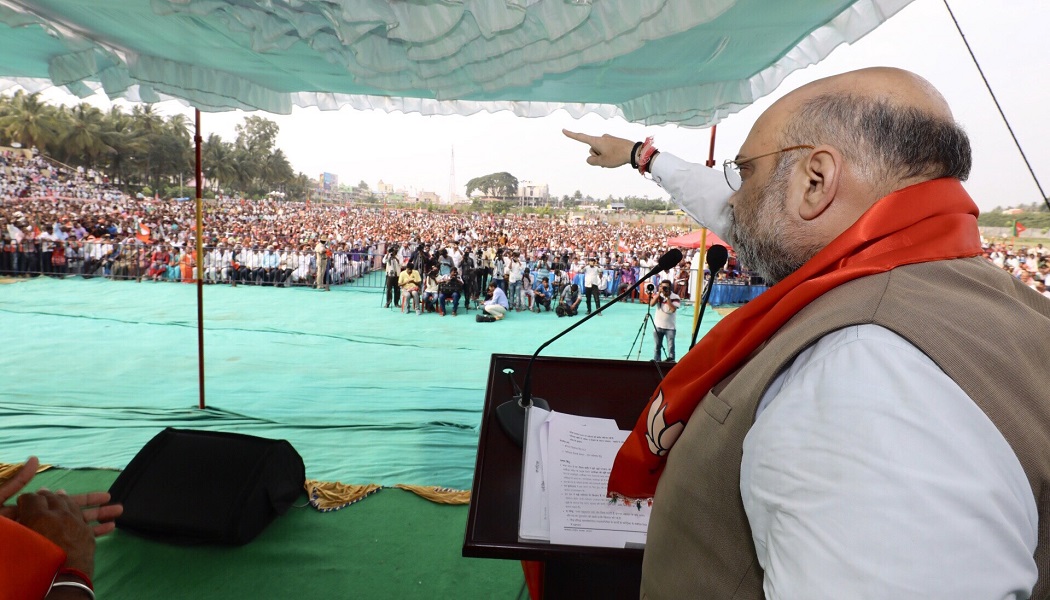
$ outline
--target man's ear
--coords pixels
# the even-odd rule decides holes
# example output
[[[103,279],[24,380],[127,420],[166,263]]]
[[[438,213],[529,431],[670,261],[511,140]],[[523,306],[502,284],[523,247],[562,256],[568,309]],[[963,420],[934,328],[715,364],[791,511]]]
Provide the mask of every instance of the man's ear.
[[[843,157],[836,148],[826,145],[821,145],[814,149],[804,163],[804,174],[808,181],[798,210],[801,218],[808,221],[819,217],[832,204],[836,197],[843,172]]]

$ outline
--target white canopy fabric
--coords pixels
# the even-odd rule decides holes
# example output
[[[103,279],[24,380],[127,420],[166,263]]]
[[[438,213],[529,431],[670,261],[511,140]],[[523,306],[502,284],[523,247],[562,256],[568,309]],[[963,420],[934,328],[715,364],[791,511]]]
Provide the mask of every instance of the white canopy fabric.
[[[588,112],[651,124],[709,125],[772,91],[790,72],[820,61],[839,44],[857,41],[912,0],[134,0],[0,0],[0,78],[31,90],[57,84],[84,98],[100,89],[110,97],[149,102],[175,96],[205,111],[240,109],[288,114],[293,105],[335,109],[343,106],[431,114],[467,114],[508,110],[520,116],[542,116],[563,108],[576,117]]]

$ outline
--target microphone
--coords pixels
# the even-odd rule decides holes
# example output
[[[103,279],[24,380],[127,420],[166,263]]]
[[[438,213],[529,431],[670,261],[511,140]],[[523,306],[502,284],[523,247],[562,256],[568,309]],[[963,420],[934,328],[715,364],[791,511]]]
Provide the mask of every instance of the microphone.
[[[533,398],[531,392],[531,372],[534,361],[543,349],[611,306],[629,295],[645,281],[657,273],[671,269],[683,259],[682,251],[674,247],[660,257],[657,265],[618,296],[545,342],[533,354],[527,366],[521,392],[517,397],[503,403],[496,407],[497,418],[503,430],[520,448],[523,444],[526,409],[534,404],[546,410],[550,409],[546,401],[540,398]]]
[[[702,295],[702,300],[699,309],[698,315],[695,321],[694,329],[690,345],[690,349],[695,345],[697,338],[700,323],[709,300],[709,299],[717,273],[722,270],[728,259],[728,251],[726,247],[719,244],[714,244],[708,250],[706,260],[708,268],[710,272],[710,281],[706,289]]]
[[[706,261],[713,278],[715,274],[723,268],[727,262],[728,258],[728,250],[724,245],[716,244],[710,247],[707,254]]]

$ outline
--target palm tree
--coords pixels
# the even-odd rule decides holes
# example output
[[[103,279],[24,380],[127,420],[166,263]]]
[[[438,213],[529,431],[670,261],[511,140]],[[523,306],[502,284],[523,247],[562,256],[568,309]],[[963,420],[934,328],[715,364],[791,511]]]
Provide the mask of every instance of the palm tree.
[[[56,121],[54,108],[41,102],[39,93],[28,94],[19,89],[12,98],[6,114],[0,118],[0,132],[11,141],[20,143],[25,148],[37,147],[42,153],[56,140]]]
[[[102,136],[106,144],[110,149],[106,156],[109,176],[112,180],[125,185],[130,183],[130,174],[138,156],[144,156],[148,145],[143,139],[138,137],[134,129],[134,119],[117,107],[112,107],[103,120],[103,129]]]
[[[218,134],[210,134],[207,140],[202,143],[202,168],[203,174],[212,185],[213,191],[218,191],[221,184],[232,184],[236,173],[232,159],[233,149],[232,145],[224,142]]]
[[[113,149],[105,143],[104,134],[104,115],[102,111],[85,103],[81,103],[70,111],[61,113],[67,117],[61,137],[60,146],[72,163],[90,167],[94,167],[100,157]]]

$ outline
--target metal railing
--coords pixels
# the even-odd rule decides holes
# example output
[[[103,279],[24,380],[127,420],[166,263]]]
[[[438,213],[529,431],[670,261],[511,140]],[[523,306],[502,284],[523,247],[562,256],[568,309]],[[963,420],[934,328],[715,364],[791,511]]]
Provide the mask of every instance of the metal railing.
[[[37,276],[99,278],[122,280],[178,282],[194,282],[197,276],[195,261],[180,262],[180,254],[171,252],[157,252],[143,244],[81,243],[71,247],[64,244],[24,240],[5,244],[0,250],[0,277],[33,277]],[[277,266],[264,266],[260,255],[231,254],[231,260],[223,261],[209,256],[215,248],[205,247],[204,283],[256,285],[287,287],[317,285],[316,260],[312,253],[291,253],[292,260],[285,259],[290,253],[277,253]],[[330,285],[343,285],[381,289],[385,282],[385,273],[375,268],[374,259],[365,253],[334,252],[328,261],[325,282]]]

